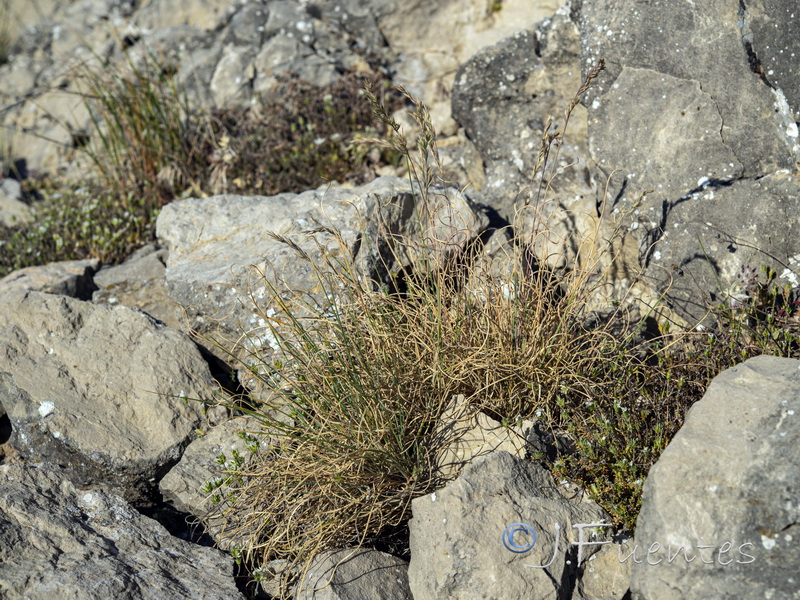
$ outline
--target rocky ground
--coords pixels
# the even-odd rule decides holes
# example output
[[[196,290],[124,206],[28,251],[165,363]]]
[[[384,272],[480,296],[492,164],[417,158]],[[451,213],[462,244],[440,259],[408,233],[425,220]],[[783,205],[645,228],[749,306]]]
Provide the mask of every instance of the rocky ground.
[[[436,240],[457,232],[459,249],[510,220],[528,197],[545,119],[563,114],[588,71],[603,57],[606,67],[573,114],[555,166],[566,167],[554,196],[536,210],[549,235],[543,248],[553,269],[582,262],[585,243],[622,229],[606,299],[631,286],[644,304],[661,299],[672,317],[696,324],[712,301],[742,296],[742,268],[769,265],[783,281],[796,287],[800,85],[795,54],[800,52],[800,16],[791,0],[650,3],[636,0],[548,2],[449,0],[443,2],[165,1],[82,0],[12,4],[10,59],[0,67],[0,120],[14,136],[14,160],[28,173],[79,177],[86,167],[77,158],[77,133],[90,130],[91,117],[76,97],[71,61],[115,57],[150,45],[169,58],[196,105],[235,106],[270,98],[283,74],[323,85],[351,73],[379,72],[427,101],[444,162],[466,187],[439,196]],[[9,598],[240,598],[272,592],[267,576],[261,590],[236,568],[220,522],[206,521],[202,534],[184,525],[209,513],[203,486],[217,474],[219,453],[246,452],[251,424],[216,405],[239,385],[249,385],[245,367],[231,383],[225,352],[197,338],[233,339],[261,324],[247,302],[266,293],[250,280],[253,267],[280,273],[282,290],[315,293],[313,274],[267,232],[278,231],[312,254],[334,243],[329,231],[302,232],[322,222],[337,230],[365,274],[373,265],[360,240],[375,238],[379,222],[393,231],[412,231],[420,207],[408,181],[386,173],[362,186],[337,186],[269,197],[224,195],[171,202],[157,218],[157,243],[142,247],[121,265],[102,265],[95,259],[54,263],[13,272],[0,282],[0,481],[0,595]],[[526,458],[541,441],[532,421],[507,428],[483,413],[446,458],[464,470],[437,492],[414,498],[409,560],[368,548],[340,548],[320,555],[305,575],[303,598],[741,598],[800,598],[798,571],[800,362],[763,355],[717,376],[647,478],[635,539],[606,536],[607,513],[581,490]],[[8,223],[31,215],[16,178],[0,179],[0,219]],[[380,213],[387,200],[402,210]]]

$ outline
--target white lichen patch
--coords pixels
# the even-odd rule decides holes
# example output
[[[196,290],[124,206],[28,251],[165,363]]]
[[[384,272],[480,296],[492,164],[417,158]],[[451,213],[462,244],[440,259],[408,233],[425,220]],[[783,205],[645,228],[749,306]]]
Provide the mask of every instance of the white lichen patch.
[[[38,410],[39,413],[42,418],[46,417],[51,414],[55,411],[55,406],[54,402],[50,401],[45,401],[40,403]]]
[[[789,105],[783,92],[781,89],[774,89],[773,92],[775,99],[774,106],[784,129],[786,144],[794,155],[796,159],[800,159],[800,146],[798,138],[798,127],[793,115],[792,109]]]

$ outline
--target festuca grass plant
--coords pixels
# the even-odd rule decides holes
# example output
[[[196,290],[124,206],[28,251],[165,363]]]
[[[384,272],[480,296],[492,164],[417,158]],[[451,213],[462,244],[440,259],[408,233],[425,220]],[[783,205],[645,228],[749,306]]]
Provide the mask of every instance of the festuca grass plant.
[[[156,209],[174,197],[175,191],[191,187],[200,190],[197,177],[202,162],[196,151],[196,140],[190,136],[189,120],[192,116],[187,96],[174,77],[174,69],[148,51],[143,51],[138,60],[129,52],[122,64],[105,63],[102,68],[87,66],[78,69],[83,90],[82,94],[92,119],[92,133],[86,149],[99,174],[102,187],[113,192],[124,208],[141,197],[146,211]]]
[[[257,580],[274,579],[272,590],[284,597],[299,593],[298,584],[313,558],[323,550],[365,544],[402,554],[407,552],[407,523],[412,499],[437,489],[455,474],[438,469],[440,452],[455,440],[443,434],[442,417],[456,395],[463,395],[472,413],[483,411],[510,427],[525,419],[536,419],[542,428],[569,442],[559,454],[533,456],[551,468],[554,474],[580,483],[622,528],[634,529],[646,473],[683,423],[685,414],[718,372],[760,352],[797,352],[796,335],[785,326],[793,320],[789,292],[755,293],[761,306],[736,313],[721,306],[716,330],[685,330],[655,319],[656,307],[632,309],[626,298],[617,298],[616,306],[600,316],[591,309],[619,229],[601,236],[599,229],[580,249],[576,268],[552,270],[536,236],[548,234],[536,211],[553,191],[558,153],[572,111],[603,64],[592,70],[566,111],[560,131],[545,127],[530,193],[521,210],[534,212],[534,218],[520,218],[500,268],[484,259],[482,242],[449,246],[427,236],[436,218],[433,207],[445,193],[431,119],[424,105],[405,92],[420,128],[415,148],[410,147],[397,122],[368,89],[366,96],[377,116],[392,135],[381,143],[406,160],[410,186],[416,191],[417,236],[400,237],[383,228],[381,240],[372,240],[374,256],[384,256],[380,279],[370,279],[353,259],[349,248],[336,231],[326,227],[307,234],[327,233],[339,244],[317,244],[318,261],[295,239],[274,235],[312,269],[317,282],[315,295],[289,293],[274,272],[258,274],[268,291],[266,299],[252,296],[253,309],[266,325],[247,336],[251,353],[243,363],[273,395],[273,400],[241,409],[261,422],[261,429],[247,433],[264,442],[247,457],[237,457],[207,489],[236,558],[248,562]],[[259,350],[264,339],[270,339],[276,352]],[[782,312],[766,301],[781,295]]]
[[[276,399],[245,411],[259,419],[271,444],[248,461],[237,462],[213,495],[230,540],[236,540],[237,552],[263,573],[281,563],[282,595],[297,593],[296,584],[311,559],[322,550],[365,543],[402,552],[404,542],[391,546],[408,521],[412,498],[431,492],[445,482],[436,458],[454,439],[442,436],[441,417],[456,395],[463,395],[472,411],[482,410],[509,424],[534,416],[549,429],[566,431],[568,422],[599,389],[595,376],[608,383],[606,365],[620,353],[635,354],[635,327],[621,335],[604,326],[587,326],[588,306],[597,284],[603,249],[583,248],[581,268],[556,274],[546,267],[533,236],[509,241],[502,269],[485,261],[480,241],[459,246],[425,235],[437,227],[435,206],[447,192],[441,180],[435,133],[425,106],[401,89],[414,106],[411,115],[419,125],[416,148],[411,149],[398,124],[370,91],[366,96],[392,135],[383,143],[406,159],[410,185],[416,192],[417,236],[400,237],[383,228],[381,240],[373,240],[371,249],[390,249],[380,269],[387,277],[377,280],[365,276],[336,230],[325,231],[339,241],[337,251],[319,244],[317,262],[295,240],[275,235],[316,273],[315,297],[288,294],[272,273],[260,273],[269,292],[264,302],[252,297],[253,307],[268,331],[249,332],[254,352],[245,362]],[[562,133],[545,132],[539,170],[545,169],[551,148],[556,156]],[[277,353],[260,354],[258,339],[273,339]],[[446,239],[467,238],[466,232],[451,232]],[[600,69],[591,70],[581,95]],[[565,123],[578,101],[568,107]],[[551,188],[547,179],[540,196]]]

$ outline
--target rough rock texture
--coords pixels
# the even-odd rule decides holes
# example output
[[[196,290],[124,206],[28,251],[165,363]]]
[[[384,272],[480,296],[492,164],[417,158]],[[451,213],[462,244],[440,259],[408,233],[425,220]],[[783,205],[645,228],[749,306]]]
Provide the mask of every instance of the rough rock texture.
[[[54,598],[72,598],[76,600],[95,600],[99,598],[135,598],[143,600],[171,600],[177,598],[195,598],[205,600],[232,600],[242,598],[233,580],[233,562],[230,557],[214,549],[197,546],[173,537],[157,522],[140,514],[119,497],[97,489],[78,489],[58,471],[40,467],[15,464],[0,466],[0,529],[2,536],[0,547],[0,595],[7,600],[50,600]]]
[[[3,294],[0,310],[0,402],[6,410],[14,430],[12,443],[26,459],[52,462],[65,468],[76,485],[106,485],[132,502],[141,499],[170,466],[180,458],[181,452],[204,421],[201,403],[168,396],[173,395],[212,401],[213,385],[206,364],[195,345],[186,336],[159,323],[140,311],[120,306],[100,306],[65,297],[33,292]]]
[[[561,131],[564,112],[581,85],[580,42],[575,17],[567,5],[552,18],[531,29],[520,32],[478,53],[459,69],[453,87],[453,116],[465,129],[467,135],[475,144],[485,163],[487,181],[483,191],[486,201],[510,221],[518,207],[539,190],[530,179],[538,158],[543,131],[548,117]],[[594,201],[588,182],[586,130],[586,110],[582,107],[575,107],[557,163],[559,168],[576,163],[558,178],[559,201],[548,206],[538,206],[547,216],[555,210],[571,209],[584,196]],[[551,168],[556,161],[554,152]]]
[[[22,202],[22,191],[19,182],[14,179],[8,178],[3,178],[4,164],[0,158],[0,225],[11,226],[29,222],[32,217],[30,208],[26,203]]]
[[[797,123],[798,99],[790,61],[800,33],[800,21],[790,15],[797,10],[794,2],[756,3],[733,0],[681,3],[632,0],[603,1],[585,0],[581,14],[581,43],[584,70],[603,56],[608,67],[584,99],[589,111],[589,139],[591,155],[599,167],[596,176],[602,182],[615,171],[607,197],[616,213],[630,215],[627,227],[633,241],[624,258],[633,273],[643,267],[654,298],[666,289],[670,275],[699,281],[690,295],[683,283],[667,293],[667,303],[683,317],[692,321],[703,316],[711,294],[722,295],[741,265],[752,261],[777,267],[798,253],[797,220],[778,211],[773,219],[761,219],[765,212],[780,202],[792,203],[796,197],[797,179],[789,175],[800,158]],[[737,241],[709,249],[709,237],[701,229],[708,224],[709,230]],[[785,187],[760,180],[765,176],[789,178]],[[633,205],[646,190],[653,190],[637,210]],[[756,211],[756,225],[752,225],[748,205]],[[692,211],[675,210],[693,200]],[[710,272],[721,284],[711,284]],[[782,231],[777,240],[770,237],[777,231]]]
[[[631,590],[634,598],[663,600],[720,597],[753,598],[800,598],[797,570],[800,559],[800,486],[800,361],[761,356],[725,371],[714,379],[703,398],[689,410],[685,423],[650,472],[644,487],[643,502],[636,529],[637,563],[633,565]],[[670,564],[668,554],[679,557]]]
[[[248,445],[255,450],[260,445],[268,442],[263,435],[255,435],[246,439],[241,434],[259,434],[263,428],[254,419],[246,417],[231,420],[210,429],[187,447],[179,463],[172,468],[158,484],[165,500],[173,504],[178,510],[198,517],[204,526],[207,534],[221,547],[226,547],[229,543],[221,537],[222,523],[217,519],[204,519],[212,506],[208,499],[208,495],[200,490],[206,483],[225,476],[224,469],[234,464],[236,454],[246,461],[251,454]]]
[[[403,560],[386,553],[363,548],[361,549],[345,549],[323,553],[313,561],[300,589],[296,596],[297,600],[359,600],[363,599],[386,600],[412,600],[408,582],[408,564]]]
[[[160,320],[174,329],[180,329],[182,310],[180,306],[169,298],[166,288],[165,276],[167,251],[149,243],[135,252],[122,264],[100,270],[94,277],[93,281],[97,289],[92,296],[92,301],[96,303],[119,304],[139,309]]]
[[[435,493],[415,499],[413,503],[413,518],[410,523],[410,547],[409,582],[415,600],[450,598],[490,600],[504,598],[569,598],[573,590],[577,547],[569,543],[577,540],[577,532],[572,525],[597,523],[607,517],[601,508],[557,484],[546,470],[533,463],[516,459],[507,452],[499,451],[478,459],[463,471],[460,477]],[[529,524],[537,536],[533,548],[523,554],[504,549],[504,530],[517,523]],[[519,546],[531,542],[530,536],[520,531],[510,542]],[[582,552],[584,561],[598,546],[584,546]],[[546,569],[529,568],[525,565],[546,566]],[[584,531],[585,541],[590,540],[588,529]]]
[[[572,600],[622,600],[627,597],[629,589],[633,559],[626,559],[628,552],[624,550],[622,545],[614,543],[603,546],[584,563],[580,578]]]
[[[384,176],[363,187],[351,189],[328,189],[266,197],[223,196],[174,202],[163,208],[157,222],[157,235],[169,248],[166,277],[170,298],[187,307],[190,327],[202,335],[238,340],[243,333],[251,332],[250,343],[262,345],[267,353],[276,347],[263,317],[270,307],[260,306],[263,315],[254,314],[254,301],[262,301],[267,295],[261,272],[282,292],[301,291],[321,304],[326,299],[313,266],[323,267],[321,247],[335,256],[343,251],[351,253],[363,274],[373,275],[378,254],[392,267],[385,231],[410,236],[419,233],[444,254],[460,249],[486,227],[487,217],[474,211],[466,197],[455,190],[435,194],[430,207],[430,221],[423,232],[415,232],[418,216],[415,197],[406,180]],[[287,237],[308,253],[314,264],[301,260],[292,248],[271,236],[271,232]],[[344,248],[337,242],[330,229],[340,232]]]
[[[439,2],[423,2],[419,0],[386,3],[381,0],[374,0],[373,5],[386,7],[378,19],[380,30],[387,40],[391,52],[400,58],[390,63],[395,72],[394,79],[425,99],[431,105],[433,122],[438,131],[449,134],[455,131],[450,115],[449,93],[459,67],[483,48],[491,46],[518,32],[531,27],[554,12],[561,4],[561,0],[504,0],[493,12],[492,5],[480,0],[450,0]]]
[[[75,93],[80,88],[71,69],[77,64],[93,64],[107,59],[124,66],[129,55],[136,63],[148,47],[177,68],[178,77],[194,103],[205,105],[249,104],[255,97],[271,101],[279,76],[291,75],[322,86],[346,73],[387,73],[431,104],[435,127],[449,136],[457,131],[450,115],[449,89],[458,66],[478,50],[540,20],[558,8],[558,0],[505,0],[496,11],[484,0],[452,0],[430,3],[389,0],[346,0],[314,3],[297,0],[234,2],[227,0],[194,0],[138,2],[130,0],[81,0],[69,3],[36,2],[36,10],[14,5],[9,19],[11,42],[9,63],[0,66],[0,105],[8,107],[0,123],[15,131],[14,148],[25,150],[19,157],[31,171],[54,172],[74,158],[77,138],[89,131],[89,112]]]
[[[747,297],[747,277],[742,274],[742,266],[749,267],[758,275],[762,265],[769,264],[786,283],[797,286],[800,273],[800,222],[797,216],[797,207],[800,200],[800,176],[777,172],[758,179],[744,179],[732,185],[703,183],[686,196],[673,201],[667,201],[651,212],[641,213],[633,220],[644,228],[655,227],[638,248],[637,260],[648,268],[648,281],[657,289],[669,289],[667,305],[689,319],[701,319],[708,307],[721,301],[740,301]]]
[[[67,296],[80,299],[88,299],[96,288],[92,278],[99,266],[99,261],[95,259],[84,259],[86,260],[65,261],[50,263],[46,265],[29,267],[17,270],[0,279],[0,292],[21,291],[35,291]]]
[[[437,470],[444,479],[451,479],[463,468],[480,456],[502,450],[518,458],[524,458],[527,444],[523,431],[530,429],[532,423],[526,420],[521,427],[506,427],[482,412],[471,410],[463,395],[457,395],[442,414],[435,439],[443,446],[437,454]]]

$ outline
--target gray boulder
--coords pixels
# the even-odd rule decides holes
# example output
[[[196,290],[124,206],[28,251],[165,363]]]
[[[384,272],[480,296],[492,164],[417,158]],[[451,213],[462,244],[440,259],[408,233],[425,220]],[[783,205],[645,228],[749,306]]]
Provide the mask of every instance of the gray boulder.
[[[582,562],[600,547],[592,543],[576,547],[580,528],[574,526],[600,523],[607,517],[600,507],[584,498],[581,492],[555,482],[549,472],[537,464],[515,458],[507,452],[498,451],[479,458],[465,469],[460,477],[434,493],[413,500],[413,517],[410,523],[410,547],[409,582],[415,600],[450,598],[490,600],[504,598],[569,598],[574,590],[579,548]],[[593,541],[590,527],[584,527],[583,541]]]
[[[582,63],[586,70],[600,57],[605,57],[607,68],[584,99],[589,112],[589,142],[591,155],[598,167],[595,175],[600,183],[611,177],[606,199],[614,219],[627,215],[626,230],[632,240],[623,258],[633,277],[642,268],[653,299],[665,291],[668,304],[686,321],[702,319],[708,306],[723,297],[741,266],[769,265],[781,272],[800,251],[794,220],[785,219],[783,205],[791,206],[796,199],[797,178],[790,175],[800,157],[797,122],[798,101],[796,76],[788,61],[800,35],[798,20],[790,17],[797,5],[788,0],[765,4],[723,0],[689,3],[585,0],[581,12]],[[648,190],[652,191],[637,209],[636,202]],[[709,243],[718,233],[726,243]],[[669,283],[682,277],[673,288]]]
[[[0,293],[15,291],[35,291],[67,296],[80,299],[88,299],[96,288],[93,282],[93,276],[99,266],[99,262],[96,258],[84,260],[62,261],[19,269],[0,279]]]
[[[406,561],[386,553],[364,548],[349,548],[321,553],[311,564],[296,595],[296,600],[360,600],[364,599],[377,600],[411,600],[412,596],[409,587]]]
[[[83,486],[103,485],[133,502],[144,498],[167,469],[179,459],[183,450],[204,421],[204,403],[214,401],[214,387],[207,366],[196,346],[184,335],[161,324],[140,311],[121,306],[101,306],[69,298],[35,292],[3,294],[0,306],[0,402],[5,408],[14,430],[11,444],[28,460],[43,461],[63,466],[72,480]]]
[[[637,523],[632,570],[632,598],[647,600],[718,598],[800,598],[798,575],[800,548],[796,542],[800,529],[800,361],[760,355],[715,377],[704,397],[689,410],[686,421],[651,470],[644,487],[642,508]]]
[[[92,301],[96,303],[119,304],[139,309],[175,329],[180,329],[182,310],[168,295],[165,280],[167,250],[149,243],[138,250],[119,265],[101,269],[94,277],[94,284],[98,289],[92,294]]]
[[[406,179],[383,177],[359,188],[315,190],[298,194],[285,194],[269,197],[220,196],[174,202],[164,207],[157,220],[157,235],[169,249],[166,274],[167,287],[171,298],[186,307],[191,329],[206,338],[236,340],[249,332],[247,351],[260,350],[268,354],[278,348],[265,322],[271,308],[263,305],[269,294],[265,279],[281,294],[301,293],[307,301],[323,307],[331,290],[322,290],[315,268],[324,268],[323,249],[334,257],[349,253],[364,276],[376,276],[385,263],[389,269],[398,267],[390,249],[392,234],[424,239],[442,256],[462,249],[487,226],[487,218],[474,210],[467,198],[456,190],[443,190],[433,195],[430,206],[422,207]],[[290,246],[272,237],[274,232],[296,244],[311,258],[310,262],[302,260]],[[342,243],[338,242],[331,230],[339,231]]]
[[[205,600],[231,600],[243,598],[233,580],[233,559],[217,550],[198,546],[173,537],[157,522],[140,514],[119,497],[96,489],[76,488],[61,472],[43,467],[15,464],[0,466],[0,530],[3,534],[0,549],[0,595],[7,600],[50,600],[54,598],[72,598],[76,600],[95,600],[99,598],[135,598],[139,600],[171,600],[177,598],[195,598]]]
[[[579,30],[568,5],[534,28],[523,31],[481,51],[461,66],[453,83],[452,104],[453,116],[474,143],[485,163],[486,183],[482,191],[486,201],[510,222],[515,215],[515,210],[538,193],[538,183],[532,179],[546,122],[551,117],[554,128],[562,129],[563,114],[582,84]],[[576,107],[557,160],[554,151],[548,177],[554,165],[560,168],[575,163],[558,177],[555,192],[560,197],[549,205],[540,204],[537,208],[548,216],[559,208],[560,216],[585,196],[593,202],[587,166],[586,112],[583,107]]]
[[[10,226],[22,224],[30,222],[32,218],[32,211],[29,205],[22,201],[22,190],[18,181],[4,176],[5,166],[2,159],[0,161],[0,225]]]
[[[180,511],[195,516],[218,547],[227,548],[236,542],[224,537],[225,518],[214,510],[214,505],[209,498],[211,494],[203,491],[204,485],[226,479],[229,474],[228,469],[236,469],[238,460],[244,466],[261,444],[268,443],[258,422],[254,418],[244,417],[230,420],[206,431],[186,448],[180,461],[159,481],[159,487],[164,499]]]

